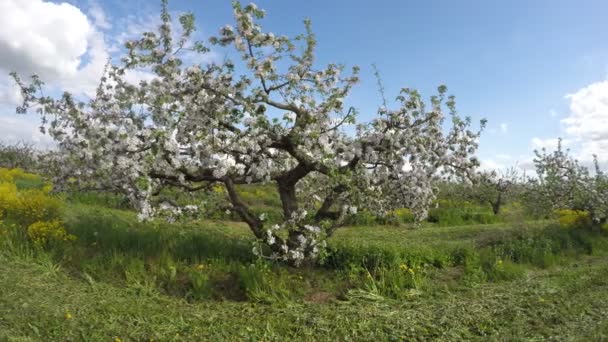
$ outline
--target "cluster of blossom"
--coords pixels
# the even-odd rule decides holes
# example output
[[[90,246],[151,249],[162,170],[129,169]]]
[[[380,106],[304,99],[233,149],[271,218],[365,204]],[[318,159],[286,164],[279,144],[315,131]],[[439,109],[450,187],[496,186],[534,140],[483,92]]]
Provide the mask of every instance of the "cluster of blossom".
[[[306,260],[314,260],[326,246],[326,241],[322,238],[324,233],[321,227],[308,224],[307,211],[303,210],[298,212],[294,212],[291,218],[279,224],[275,224],[266,230],[266,235],[262,242],[271,247],[273,251],[269,256],[264,256],[261,248],[254,246],[253,253],[262,257],[267,257],[274,260],[281,260],[297,266]],[[279,248],[272,248],[275,246]]]
[[[199,206],[190,204],[184,206],[180,206],[176,204],[166,201],[164,201],[159,204],[155,210],[154,215],[157,216],[164,217],[170,222],[174,222],[183,217],[190,217],[196,215],[199,211]]]
[[[445,98],[446,88],[440,86],[438,95],[431,98],[431,109],[415,90],[403,89],[397,99],[397,109],[381,107],[374,121],[358,124],[354,133],[346,126],[356,124],[357,109],[345,106],[345,100],[358,80],[358,68],[353,66],[351,75],[345,75],[344,65],[332,64],[319,68],[314,64],[316,43],[309,21],[305,21],[306,33],[293,39],[264,32],[259,24],[265,13],[254,5],[234,4],[235,26],[224,26],[209,43],[235,48],[241,64],[228,59],[221,63],[194,64],[182,59],[180,53],[189,49],[205,54],[208,50],[204,43],[190,41],[195,22],[191,14],[181,16],[181,36],[174,37],[169,11],[164,0],[159,31],[145,33],[141,39],[126,43],[127,53],[121,65],[109,65],[93,100],[85,104],[68,94],[56,99],[39,95],[43,84],[37,77],[27,86],[15,75],[25,99],[21,112],[33,107],[42,115],[44,127],[58,143],[57,164],[62,179],[111,188],[124,192],[139,210],[141,220],[157,214],[155,196],[165,187],[179,187],[189,191],[208,191],[213,184],[223,186],[232,210],[245,221],[259,240],[265,241],[276,256],[295,263],[316,256],[324,238],[331,235],[357,207],[382,213],[398,207],[409,207],[420,221],[436,195],[431,183],[443,173],[470,174],[478,164],[475,153],[480,132],[470,131],[471,121],[456,116],[453,97]],[[237,184],[274,182],[280,195],[285,222],[272,230],[240,199]],[[125,76],[129,70],[143,68],[155,74],[152,80],[131,84]],[[444,133],[446,105],[450,112],[451,129]],[[294,220],[304,208],[310,212],[305,218]],[[289,238],[282,239],[280,231],[286,230]]]

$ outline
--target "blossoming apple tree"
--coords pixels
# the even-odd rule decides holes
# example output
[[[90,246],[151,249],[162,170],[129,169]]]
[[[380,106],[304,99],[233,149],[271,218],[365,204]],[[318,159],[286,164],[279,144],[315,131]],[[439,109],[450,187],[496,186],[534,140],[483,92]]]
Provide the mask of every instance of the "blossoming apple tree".
[[[164,187],[176,187],[189,191],[205,191],[222,186],[230,204],[228,208],[246,222],[257,239],[266,245],[260,253],[295,264],[318,257],[327,238],[358,208],[364,207],[382,214],[399,207],[409,207],[418,219],[423,219],[434,196],[433,181],[444,173],[463,175],[471,173],[478,163],[474,155],[481,129],[472,131],[470,118],[462,119],[456,114],[454,98],[447,96],[443,85],[427,104],[416,90],[404,88],[396,99],[394,109],[379,107],[375,119],[357,124],[357,110],[345,104],[351,90],[359,80],[357,67],[347,74],[343,65],[331,64],[321,67],[315,63],[315,40],[309,20],[305,21],[305,33],[292,39],[264,31],[259,24],[265,13],[254,5],[233,4],[235,25],[221,28],[218,35],[207,42],[193,41],[194,19],[192,13],[179,16],[179,25],[173,25],[166,1],[162,2],[160,30],[143,34],[139,40],[125,42],[126,54],[120,63],[109,64],[93,99],[85,102],[68,93],[58,98],[43,96],[43,82],[35,76],[28,85],[15,75],[25,99],[18,111],[36,110],[43,117],[43,126],[58,143],[59,149],[54,155],[64,180],[109,186],[124,192],[139,210],[141,220],[165,211],[206,210],[205,203],[194,203],[184,208],[161,205],[154,198]],[[255,215],[241,198],[237,185],[274,182],[281,200],[284,222],[268,226],[262,216]],[[192,62],[192,54],[207,54],[210,46],[231,51],[232,58],[219,63],[196,64]],[[130,71],[144,69],[154,74],[154,78],[134,84],[125,77]]]
[[[600,168],[597,158],[594,158],[595,173],[591,173],[588,168],[582,165],[569,154],[568,150],[564,150],[560,138],[556,151],[549,152],[545,149],[535,151],[536,157],[534,161],[538,178],[533,183],[534,198],[539,202],[549,203],[553,209],[570,209],[587,211],[594,222],[599,225],[606,224],[608,217],[608,176]]]

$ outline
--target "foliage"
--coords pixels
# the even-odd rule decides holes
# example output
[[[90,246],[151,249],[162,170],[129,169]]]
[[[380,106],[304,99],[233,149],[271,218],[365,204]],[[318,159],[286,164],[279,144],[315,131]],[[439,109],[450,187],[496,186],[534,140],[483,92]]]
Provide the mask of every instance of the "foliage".
[[[62,203],[60,199],[49,194],[52,188],[49,184],[44,184],[39,176],[25,172],[21,169],[10,169],[0,168],[0,218],[19,225],[19,229],[25,231],[30,240],[39,246],[46,246],[50,243],[74,240],[74,236],[67,233],[60,219]]]
[[[571,228],[587,228],[592,225],[592,221],[589,212],[578,210],[563,209],[556,212],[558,219],[559,223],[562,227]]]
[[[57,142],[59,149],[52,164],[59,172],[57,179],[90,187],[123,191],[139,211],[141,219],[147,219],[156,214],[182,216],[195,210],[230,210],[246,222],[257,239],[271,249],[270,257],[297,265],[316,258],[323,248],[323,241],[360,208],[383,214],[399,208],[409,208],[417,221],[422,220],[435,196],[432,184],[442,174],[468,175],[478,163],[474,155],[480,133],[471,130],[471,119],[457,116],[454,97],[446,97],[446,87],[441,85],[428,106],[416,90],[403,88],[397,97],[395,110],[382,106],[370,122],[356,122],[357,110],[344,103],[358,79],[359,67],[353,67],[351,75],[344,75],[344,66],[333,63],[321,68],[315,64],[316,40],[309,21],[305,21],[306,32],[293,40],[263,31],[259,23],[266,13],[252,4],[245,6],[234,2],[235,26],[224,26],[217,37],[210,38],[209,43],[233,49],[240,60],[200,65],[189,63],[183,52],[208,53],[208,44],[190,40],[195,28],[193,14],[180,15],[181,33],[175,35],[166,1],[162,1],[161,26],[157,32],[145,32],[140,40],[125,42],[126,54],[120,65],[109,64],[93,101],[86,103],[67,93],[57,99],[41,95],[42,81],[34,75],[30,86],[13,73],[25,99],[18,113],[33,108],[42,115],[44,127]],[[282,205],[282,221],[269,224],[244,202],[236,184],[264,184],[275,183]],[[224,187],[230,206],[217,206],[217,201],[191,203],[183,207],[153,198],[167,187],[212,192],[217,185]],[[126,76],[133,69],[153,74],[153,79],[131,84]],[[347,125],[356,125],[354,132]]]
[[[38,221],[31,224],[27,227],[27,235],[35,244],[42,247],[48,245],[49,243],[66,242],[76,240],[75,236],[67,233],[60,220],[55,219],[51,221]]]

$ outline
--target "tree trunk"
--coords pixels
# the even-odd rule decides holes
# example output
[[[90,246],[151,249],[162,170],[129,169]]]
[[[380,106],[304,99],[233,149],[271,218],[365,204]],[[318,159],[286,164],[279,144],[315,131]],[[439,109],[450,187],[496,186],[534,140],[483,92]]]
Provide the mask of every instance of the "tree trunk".
[[[491,202],[492,208],[494,215],[498,215],[500,211],[500,209],[502,205],[502,192],[499,192],[497,197],[495,201],[493,202]]]
[[[248,225],[254,234],[258,239],[264,239],[265,235],[263,229],[263,222],[251,212],[245,203],[241,200],[232,180],[228,178],[224,180],[224,181],[229,197],[229,199],[234,209],[237,213]]]
[[[292,216],[298,209],[298,205],[297,201],[296,194],[295,184],[291,184],[291,182],[282,179],[277,181],[277,185],[282,205],[284,220],[288,220],[292,218]]]

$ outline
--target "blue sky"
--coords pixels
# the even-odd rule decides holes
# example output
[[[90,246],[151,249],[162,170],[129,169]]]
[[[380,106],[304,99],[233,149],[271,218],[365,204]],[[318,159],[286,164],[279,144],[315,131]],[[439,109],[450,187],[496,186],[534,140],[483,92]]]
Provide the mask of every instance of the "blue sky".
[[[608,0],[590,0],[568,1],[563,0],[461,1],[440,0],[430,1],[398,1],[394,0],[360,1],[278,1],[264,0],[255,2],[268,13],[263,25],[269,31],[292,36],[302,31],[302,18],[311,17],[318,42],[317,56],[319,64],[333,62],[362,66],[362,81],[350,97],[350,103],[361,109],[363,119],[371,117],[381,102],[371,64],[378,65],[389,98],[395,97],[401,87],[417,88],[427,97],[433,94],[438,84],[447,84],[450,93],[456,95],[459,112],[475,119],[487,118],[490,122],[481,142],[480,157],[490,166],[504,166],[529,162],[534,147],[553,146],[556,137],[562,136],[583,160],[591,153],[599,153],[602,160],[608,158],[608,86],[604,87],[608,73]],[[105,23],[97,20],[95,29],[102,33],[108,47],[119,37],[137,25],[144,26],[158,14],[158,2],[146,0],[68,1],[78,8],[93,22],[103,13]],[[215,33],[219,27],[232,22],[230,1],[199,1],[171,0],[171,11],[193,11],[197,17],[198,27],[204,37]],[[566,94],[576,94],[586,89],[590,91],[578,97],[566,98]],[[82,65],[88,62],[87,54],[81,58]],[[595,134],[593,140],[586,140],[588,134]]]

